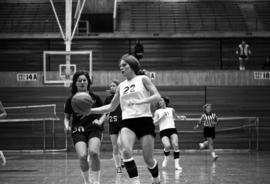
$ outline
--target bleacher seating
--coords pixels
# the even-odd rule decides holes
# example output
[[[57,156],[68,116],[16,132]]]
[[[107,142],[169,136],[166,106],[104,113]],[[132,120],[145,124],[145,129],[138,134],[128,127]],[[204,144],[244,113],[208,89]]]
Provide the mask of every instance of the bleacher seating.
[[[223,65],[222,69],[238,69],[238,60],[235,54],[236,49],[241,40],[239,39],[155,39],[145,39],[140,41],[144,47],[144,57],[141,61],[142,67],[149,70],[216,70],[221,68],[221,64]],[[65,50],[64,45],[62,40],[37,39],[33,40],[27,39],[11,39],[7,40],[1,40],[0,51],[1,60],[0,65],[0,71],[23,71],[27,68],[28,71],[42,71],[43,64],[42,59],[42,54],[44,50]],[[121,56],[126,53],[132,52],[135,44],[134,39],[112,39],[108,40],[104,39],[79,39],[73,41],[72,48],[74,50],[93,50],[93,67],[95,71],[106,70],[119,70],[118,63]],[[257,70],[261,69],[267,56],[269,56],[270,49],[268,46],[270,43],[268,39],[264,39],[257,38],[255,39],[246,40],[249,45],[250,43],[252,54],[247,63],[246,69],[251,70],[252,69]],[[79,60],[80,63],[84,63],[85,60]],[[54,69],[58,71],[58,66]]]
[[[120,1],[117,8],[116,32],[123,32],[188,32],[209,31],[222,32],[226,31],[239,32],[245,32],[249,31],[244,18],[239,7],[240,2],[234,1],[209,1],[205,2],[201,1],[194,1],[190,2],[184,1],[146,1],[144,2],[140,1],[136,2]],[[0,33],[38,33],[59,32],[59,30],[53,11],[49,2],[47,3],[0,3]],[[268,10],[270,6],[268,2],[264,1],[260,2],[248,2],[254,5],[257,15],[257,19],[263,23],[263,30],[270,30],[270,17]],[[57,2],[55,5],[61,24],[64,24],[65,12],[65,5],[61,2]]]
[[[237,3],[224,1],[214,2],[216,1],[202,2],[198,1],[194,2],[186,2],[181,1],[177,2],[173,1],[169,2],[170,1],[162,2],[157,1],[135,2],[122,1],[118,3],[118,17],[116,31],[131,32],[185,32],[208,31],[247,31],[247,27],[244,19],[241,13]]]
[[[50,3],[0,3],[0,33],[39,33],[60,32],[52,9]],[[64,26],[65,8],[65,3],[55,3],[55,6],[61,25]]]
[[[254,6],[256,10],[258,17],[259,20],[262,21],[264,27],[264,31],[265,30],[269,31],[270,29],[270,12],[269,14],[270,3],[268,2],[258,2],[254,3]]]

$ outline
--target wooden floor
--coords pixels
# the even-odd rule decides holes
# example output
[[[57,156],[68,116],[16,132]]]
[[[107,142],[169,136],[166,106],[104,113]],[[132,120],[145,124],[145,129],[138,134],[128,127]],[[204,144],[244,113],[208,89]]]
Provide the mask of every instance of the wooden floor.
[[[200,152],[190,153],[186,152],[181,155],[181,166],[184,168],[182,172],[173,170],[173,160],[171,159],[168,168],[164,169],[160,169],[162,184],[228,184],[226,183],[235,184],[264,184],[269,183],[270,175],[270,152],[219,152],[219,159],[215,162],[212,161],[210,156],[205,152]],[[3,184],[83,184],[79,168],[79,164],[75,153],[17,153],[5,152],[7,160],[6,166],[0,166],[0,183]],[[114,164],[110,153],[102,153],[101,172],[101,184],[129,184],[127,173],[125,172],[121,175],[115,173]],[[151,184],[151,176],[146,168],[140,153],[134,155],[138,168],[141,181],[142,184]],[[163,157],[163,154],[158,153],[154,156],[157,158],[160,168]]]

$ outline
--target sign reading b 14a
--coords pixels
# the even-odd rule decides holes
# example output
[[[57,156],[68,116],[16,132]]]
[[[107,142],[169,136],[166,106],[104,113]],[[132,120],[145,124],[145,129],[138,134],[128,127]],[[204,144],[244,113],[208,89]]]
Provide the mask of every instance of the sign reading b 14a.
[[[17,81],[37,81],[38,79],[38,74],[36,73],[17,73]]]

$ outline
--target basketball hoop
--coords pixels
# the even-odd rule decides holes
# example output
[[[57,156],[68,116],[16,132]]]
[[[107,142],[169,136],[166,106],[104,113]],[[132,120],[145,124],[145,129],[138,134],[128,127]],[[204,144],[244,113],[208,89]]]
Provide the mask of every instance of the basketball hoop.
[[[70,87],[71,82],[72,84],[72,79],[74,74],[76,71],[76,64],[60,64],[59,67],[59,76],[62,81],[63,81],[64,85],[64,87]]]
[[[70,75],[63,75],[59,77],[61,78],[60,79],[63,81],[64,87],[70,87],[70,86],[72,82]]]
[[[72,82],[71,80],[65,80],[64,83],[64,87],[70,87]]]
[[[69,87],[72,82],[72,79],[73,75],[76,71],[76,66],[75,64],[71,64],[71,43],[77,29],[78,25],[86,0],[77,0],[77,4],[75,14],[74,16],[75,20],[75,24],[73,30],[72,29],[72,4],[73,0],[65,0],[65,28],[64,30],[63,27],[60,22],[59,17],[56,11],[53,0],[50,0],[51,6],[55,16],[62,37],[65,43],[66,48],[64,54],[66,56],[65,61],[65,65],[60,64],[59,66],[60,66],[59,72],[60,82],[65,84],[64,85],[65,87]],[[46,52],[44,52],[43,57],[43,64],[45,63],[45,65],[43,65],[44,75],[44,80],[46,84],[47,79],[45,78],[47,77],[46,72]],[[56,80],[51,80],[51,83],[57,83],[59,82],[59,78]],[[56,52],[55,52],[53,53],[60,54]],[[62,68],[64,69],[66,70],[62,70]]]

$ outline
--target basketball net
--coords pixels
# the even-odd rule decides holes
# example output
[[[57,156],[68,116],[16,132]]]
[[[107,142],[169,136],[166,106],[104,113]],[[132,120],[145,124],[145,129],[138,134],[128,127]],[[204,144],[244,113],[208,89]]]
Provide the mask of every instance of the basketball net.
[[[70,86],[72,82],[71,77],[70,75],[66,75],[64,82],[64,87],[70,87]]]
[[[72,76],[67,74],[63,76],[61,76],[61,79],[64,83],[64,87],[70,87],[70,86],[72,82]]]
[[[72,57],[68,54],[67,56],[66,54],[66,68],[65,72],[66,70],[65,74],[64,87],[69,87],[71,83],[72,79],[71,73],[70,62],[70,57]]]

